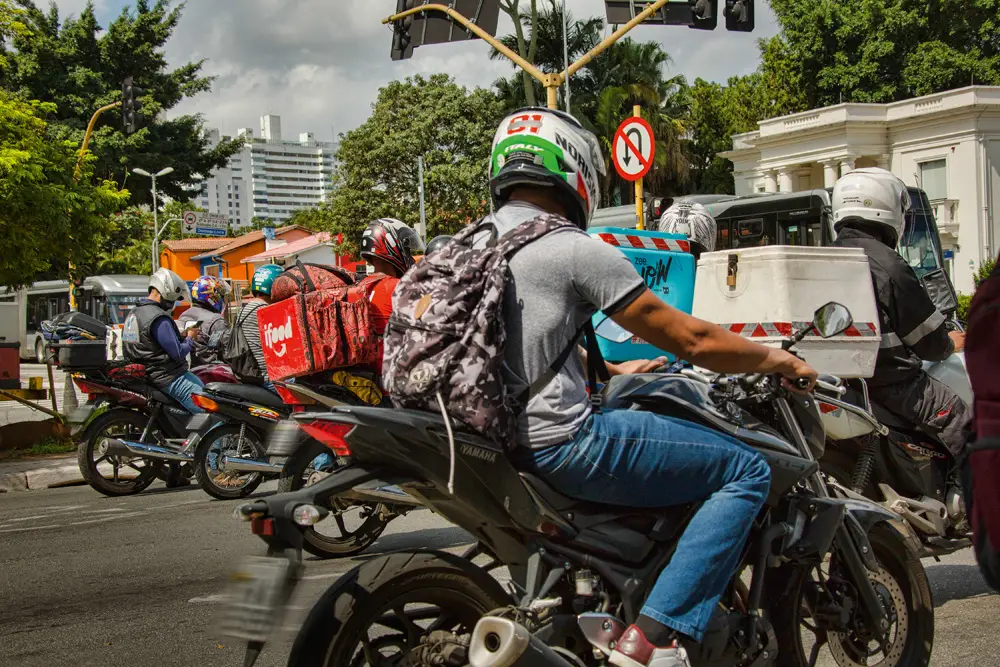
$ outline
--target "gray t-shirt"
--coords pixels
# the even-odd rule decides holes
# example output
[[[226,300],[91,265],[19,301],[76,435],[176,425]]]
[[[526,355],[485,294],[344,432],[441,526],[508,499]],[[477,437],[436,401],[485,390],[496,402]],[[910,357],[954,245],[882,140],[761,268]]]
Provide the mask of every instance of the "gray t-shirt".
[[[641,294],[646,286],[630,261],[616,248],[574,228],[552,233],[528,245],[517,253],[510,262],[512,279],[507,288],[505,308],[507,325],[506,374],[508,391],[515,395],[544,373],[573,339],[578,331],[598,309],[610,314],[621,310]],[[587,397],[585,368],[579,354],[571,354],[567,362],[553,380],[531,399],[519,423],[518,445],[537,448],[565,442],[574,436],[592,410]],[[493,221],[501,235],[545,212],[525,202],[510,202],[494,214]]]

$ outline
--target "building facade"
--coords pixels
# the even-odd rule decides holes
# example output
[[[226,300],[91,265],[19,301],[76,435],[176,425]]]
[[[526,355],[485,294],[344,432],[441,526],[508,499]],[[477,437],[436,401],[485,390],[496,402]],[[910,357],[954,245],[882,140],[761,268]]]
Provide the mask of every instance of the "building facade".
[[[331,192],[336,142],[317,141],[312,133],[301,133],[297,141],[282,140],[280,116],[266,115],[261,118],[260,136],[255,136],[252,128],[241,128],[236,135],[246,140],[242,150],[231,158],[229,164],[213,173],[194,194],[193,200],[207,211],[228,216],[232,227],[238,228],[249,224],[253,218],[267,219],[279,225],[289,219],[295,210],[315,206],[324,200]],[[220,137],[219,130],[209,130],[208,137],[212,147],[230,137]]]
[[[847,103],[762,121],[756,131],[733,136],[733,150],[721,154],[734,163],[735,192],[739,195],[762,192],[788,192],[831,187],[839,177],[857,168],[878,166],[891,171],[909,184],[927,191],[941,234],[943,252],[957,290],[969,294],[973,289],[973,272],[986,258],[997,257],[1000,223],[994,211],[1000,199],[1000,87],[973,86],[889,104],[859,104]]]

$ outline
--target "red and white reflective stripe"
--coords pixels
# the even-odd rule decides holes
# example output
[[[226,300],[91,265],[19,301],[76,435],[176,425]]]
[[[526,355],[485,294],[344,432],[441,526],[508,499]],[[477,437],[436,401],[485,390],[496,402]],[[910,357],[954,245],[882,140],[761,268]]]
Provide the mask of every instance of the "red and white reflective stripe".
[[[817,401],[820,409],[821,413],[825,415],[828,414],[835,416],[839,416],[843,411],[842,409],[829,403],[822,401]]]
[[[724,328],[743,337],[754,338],[781,337],[790,337],[792,333],[808,325],[808,323],[800,322],[761,322],[757,323],[741,323],[719,324]],[[855,323],[840,335],[848,337],[860,337],[865,338],[878,336],[877,327],[872,321],[863,323]],[[816,333],[810,336],[815,337]]]
[[[690,242],[686,240],[674,239],[666,239],[655,237],[642,236],[626,234],[600,233],[592,235],[612,245],[620,247],[629,247],[639,249],[662,250],[681,252],[690,252]]]

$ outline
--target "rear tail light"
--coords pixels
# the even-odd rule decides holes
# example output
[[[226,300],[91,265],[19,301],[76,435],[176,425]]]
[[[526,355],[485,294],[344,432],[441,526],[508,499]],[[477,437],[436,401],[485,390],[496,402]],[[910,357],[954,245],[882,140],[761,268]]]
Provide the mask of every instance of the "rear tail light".
[[[195,393],[190,397],[193,403],[204,411],[213,413],[218,411],[219,406],[218,406],[217,402],[205,395]]]
[[[81,392],[91,396],[98,394],[105,393],[103,388],[79,378],[74,377],[73,382]]]
[[[345,424],[322,420],[301,424],[302,431],[331,449],[339,456],[351,456],[351,449],[344,439],[354,427],[350,424]]]
[[[285,404],[294,406],[299,405],[312,405],[316,403],[314,400],[297,394],[286,387],[276,383],[275,389]]]

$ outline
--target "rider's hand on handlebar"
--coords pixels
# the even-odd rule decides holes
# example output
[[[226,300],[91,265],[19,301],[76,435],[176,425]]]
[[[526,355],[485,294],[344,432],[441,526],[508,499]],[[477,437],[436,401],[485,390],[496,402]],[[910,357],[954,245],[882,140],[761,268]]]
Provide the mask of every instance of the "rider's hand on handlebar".
[[[795,355],[783,350],[771,349],[771,360],[777,372],[783,376],[783,386],[789,390],[803,393],[812,391],[818,378],[818,373],[807,363]],[[797,380],[806,380],[808,384],[794,382]]]
[[[658,357],[660,358],[649,360],[644,359],[628,361],[617,364],[608,363],[609,373],[613,375],[620,375],[644,373],[648,373],[660,368],[670,361],[665,357]]]
[[[948,334],[954,345],[954,352],[956,353],[963,352],[965,344],[966,334],[959,331],[952,331]]]

